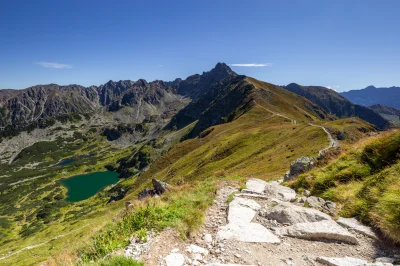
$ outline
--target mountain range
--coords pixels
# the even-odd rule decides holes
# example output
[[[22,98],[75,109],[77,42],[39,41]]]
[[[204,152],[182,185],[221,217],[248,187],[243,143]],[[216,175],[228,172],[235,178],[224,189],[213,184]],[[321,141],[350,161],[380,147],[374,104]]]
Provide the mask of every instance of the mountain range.
[[[400,108],[400,87],[378,88],[373,86],[369,86],[365,88],[358,90],[352,90],[345,92],[339,93],[344,97],[353,103],[365,106],[370,106],[378,104],[384,105],[396,108]]]
[[[254,93],[247,77],[236,74],[225,63],[218,63],[212,70],[203,73],[190,76],[184,80],[180,79],[169,82],[157,80],[149,83],[141,78],[137,81],[123,80],[117,82],[111,81],[99,86],[84,87],[79,85],[73,85],[61,86],[54,84],[34,86],[23,90],[0,90],[0,127],[4,129],[8,127],[23,129],[44,119],[52,118],[69,113],[92,114],[100,110],[116,113],[124,109],[123,113],[129,113],[129,121],[133,123],[140,123],[144,121],[164,119],[172,119],[166,128],[181,128],[189,123],[199,119],[201,114],[205,113],[192,130],[191,136],[201,133],[200,131],[212,125],[228,121],[234,116],[240,105],[243,109],[249,101],[248,96]],[[380,97],[373,101],[365,101],[369,96],[360,96],[365,94],[374,95],[379,91],[390,91],[393,95],[400,88],[378,89],[370,87],[360,91],[352,91],[340,94],[324,87],[312,86],[303,86],[293,83],[282,87],[287,90],[303,97],[315,104],[314,109],[318,111],[320,117],[327,119],[329,115],[339,118],[357,116],[383,129],[389,126],[389,122],[379,114],[368,108],[351,102],[365,104],[380,103],[384,104],[387,102],[379,102]],[[268,93],[263,92],[259,97],[268,99]],[[392,97],[392,104],[396,101],[396,97]]]

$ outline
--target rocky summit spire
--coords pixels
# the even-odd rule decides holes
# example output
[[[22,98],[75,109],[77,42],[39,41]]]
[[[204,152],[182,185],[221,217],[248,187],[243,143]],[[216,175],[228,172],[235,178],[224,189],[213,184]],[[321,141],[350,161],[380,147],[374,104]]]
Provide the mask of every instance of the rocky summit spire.
[[[236,76],[237,74],[233,71],[232,70],[228,65],[224,63],[218,62],[214,68],[209,72],[215,74],[213,75],[226,76]]]

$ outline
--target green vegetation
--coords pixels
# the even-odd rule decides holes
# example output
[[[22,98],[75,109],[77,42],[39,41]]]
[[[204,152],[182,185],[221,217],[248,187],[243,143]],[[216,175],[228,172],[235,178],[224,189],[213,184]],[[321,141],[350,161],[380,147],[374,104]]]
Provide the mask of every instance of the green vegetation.
[[[314,170],[306,174],[300,175],[291,185],[296,188],[305,188],[310,189],[312,193],[340,203],[344,205],[339,214],[348,217],[355,216],[365,223],[370,224],[378,228],[389,238],[400,243],[400,133],[392,132],[373,139],[366,143],[363,147],[345,154],[327,166]]]
[[[158,231],[168,227],[174,228],[180,232],[183,237],[187,236],[202,224],[204,216],[204,212],[213,202],[215,195],[215,183],[211,181],[204,181],[200,183],[173,188],[173,191],[165,194],[158,199],[154,198],[136,206],[133,212],[129,213],[116,223],[109,225],[98,234],[93,237],[91,244],[79,250],[77,255],[85,262],[89,262],[92,260],[98,260],[114,250],[122,248],[128,244],[131,236],[135,235],[142,239],[146,236],[144,233],[153,229]]]
[[[114,150],[116,149],[104,140],[106,139],[95,134],[87,135],[75,130],[67,133],[64,138],[59,138],[54,141],[47,141],[39,142],[21,151],[11,165],[7,163],[0,164],[2,170],[0,186],[0,236],[1,254],[16,251],[27,246],[45,242],[58,235],[64,234],[84,226],[90,221],[95,224],[102,224],[108,221],[104,212],[115,213],[114,206],[104,206],[110,197],[109,187],[87,200],[75,203],[70,203],[65,201],[67,190],[57,180],[80,174],[107,170],[103,167],[115,161],[131,152],[132,148]],[[4,260],[5,264],[16,265],[29,265],[41,262],[56,252],[57,249],[64,246],[66,239],[59,238],[61,240],[53,241],[47,245],[27,251]],[[75,158],[65,165],[53,166],[65,158]],[[71,237],[80,238],[83,236],[71,235]],[[72,247],[78,243],[73,243],[69,245]],[[103,217],[103,219],[94,219],[98,217]],[[122,184],[130,182],[119,182]],[[93,233],[87,232],[89,236]]]
[[[115,256],[106,259],[95,265],[100,266],[144,266],[144,264],[140,262],[138,262],[130,258],[128,258],[124,256]]]

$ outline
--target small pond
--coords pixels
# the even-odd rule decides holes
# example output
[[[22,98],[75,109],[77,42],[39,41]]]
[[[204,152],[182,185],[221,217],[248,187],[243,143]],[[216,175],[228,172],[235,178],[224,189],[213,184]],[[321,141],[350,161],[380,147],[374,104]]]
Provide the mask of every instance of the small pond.
[[[73,202],[77,202],[88,198],[94,195],[106,186],[117,183],[119,180],[117,172],[109,171],[103,172],[95,172],[90,174],[86,174],[78,175],[65,179],[61,180],[60,183],[68,189],[66,201]]]
[[[58,163],[54,165],[55,167],[60,166],[65,166],[77,161],[80,159],[86,158],[90,158],[92,156],[88,155],[77,155],[73,157],[65,158],[59,161]]]

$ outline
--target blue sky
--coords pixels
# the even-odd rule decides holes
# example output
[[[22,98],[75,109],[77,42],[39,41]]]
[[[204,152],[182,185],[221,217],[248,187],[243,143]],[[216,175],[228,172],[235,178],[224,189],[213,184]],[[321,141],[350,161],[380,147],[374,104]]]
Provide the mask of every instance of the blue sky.
[[[315,85],[330,86],[339,91],[362,88],[372,84],[376,86],[400,86],[400,1],[339,0],[331,1],[320,0],[266,1],[205,0],[199,1],[153,1],[149,0],[131,1],[74,0],[56,1],[0,0],[0,88],[22,89],[32,85],[51,83],[65,84],[98,85],[111,80],[144,78],[149,81],[156,79],[170,80],[209,70],[218,62],[230,64],[261,64],[266,66],[231,66],[234,71],[282,86],[294,81],[303,85]]]

